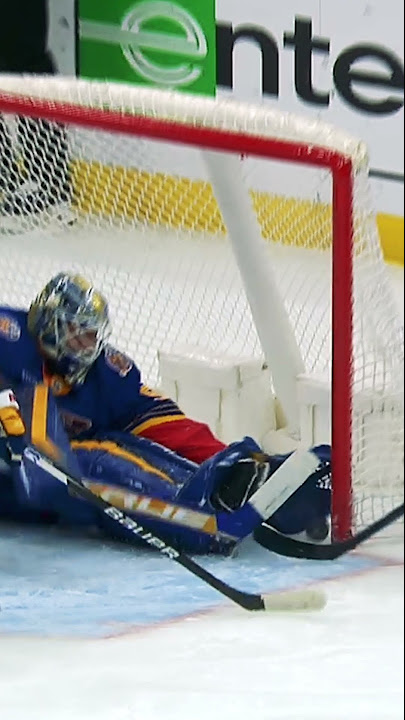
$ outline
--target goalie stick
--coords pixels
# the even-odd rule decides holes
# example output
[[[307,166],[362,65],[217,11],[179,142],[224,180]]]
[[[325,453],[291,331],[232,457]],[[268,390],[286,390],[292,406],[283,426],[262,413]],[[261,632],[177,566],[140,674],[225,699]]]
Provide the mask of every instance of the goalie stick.
[[[266,549],[285,556],[305,559],[324,560],[334,560],[353,550],[404,515],[404,502],[384,516],[369,525],[347,540],[318,545],[297,540],[283,535],[265,523],[255,529],[253,535],[256,542]]]
[[[92,492],[82,484],[81,480],[65,470],[62,462],[56,462],[46,455],[39,448],[35,447],[36,462],[54,478],[68,487],[72,493],[95,505],[109,518],[127,531],[129,537],[140,540],[144,543],[158,550],[161,554],[178,563],[223,595],[244,609],[251,611],[291,611],[314,610],[322,609],[326,603],[326,596],[321,590],[308,589],[285,591],[272,594],[253,594],[236,589],[215,576],[192,559],[186,554],[174,548],[156,533],[149,531],[147,527]],[[268,506],[269,500],[265,501],[263,485],[256,494],[256,507],[262,510]],[[290,467],[284,468],[284,463],[272,477],[278,476],[279,480],[283,477],[282,468],[286,476],[291,474]],[[289,464],[294,466],[294,472],[296,473],[297,458]],[[299,478],[295,477],[295,491]],[[305,473],[308,467],[308,457],[305,466]],[[282,503],[287,498],[284,491]]]

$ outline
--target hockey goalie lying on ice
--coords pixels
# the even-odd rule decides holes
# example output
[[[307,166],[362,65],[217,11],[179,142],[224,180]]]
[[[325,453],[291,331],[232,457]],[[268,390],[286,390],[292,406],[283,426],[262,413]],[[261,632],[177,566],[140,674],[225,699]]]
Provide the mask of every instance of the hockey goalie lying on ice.
[[[107,302],[82,276],[61,273],[51,279],[27,311],[0,307],[0,368],[3,388],[0,393],[0,517],[25,522],[53,522],[72,526],[97,527],[104,532],[116,535],[116,528],[98,508],[82,499],[70,495],[66,486],[59,483],[41,466],[41,453],[51,457],[57,448],[62,450],[69,466],[93,492],[137,519],[176,547],[189,552],[227,552],[262,521],[250,501],[284,462],[289,455],[266,455],[251,437],[226,446],[214,437],[206,425],[187,418],[173,401],[152,391],[142,383],[140,372],[132,360],[107,343],[110,330]],[[330,446],[313,448],[320,467],[306,477],[300,487],[268,518],[275,529],[288,535],[307,531],[309,536],[326,525],[330,510]]]

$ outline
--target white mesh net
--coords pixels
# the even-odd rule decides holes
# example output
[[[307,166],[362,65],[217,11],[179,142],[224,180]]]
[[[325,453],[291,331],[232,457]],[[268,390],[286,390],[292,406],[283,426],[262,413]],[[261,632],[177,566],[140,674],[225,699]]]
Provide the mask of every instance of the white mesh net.
[[[394,505],[403,493],[403,333],[381,253],[368,191],[366,148],[330,126],[258,107],[114,85],[71,80],[7,77],[0,79],[0,92],[22,99],[18,112],[5,112],[0,118],[0,303],[25,308],[50,277],[61,270],[76,270],[87,276],[109,299],[114,330],[113,341],[136,360],[148,385],[159,386],[158,350],[194,345],[228,357],[267,357],[277,391],[276,358],[270,357],[262,337],[270,336],[277,312],[261,286],[257,288],[257,302],[267,317],[264,329],[249,306],[243,269],[241,275],[204,158],[204,147],[197,147],[124,133],[126,118],[140,117],[172,121],[180,132],[183,125],[218,130],[225,143],[230,130],[253,138],[285,141],[286,159],[281,158],[279,146],[273,158],[248,155],[235,142],[233,152],[238,164],[237,172],[255,216],[271,279],[288,316],[288,328],[300,352],[298,367],[309,378],[330,385],[333,370],[331,348],[334,335],[331,318],[332,278],[331,248],[336,239],[331,170],[312,165],[314,146],[351,159],[353,170],[353,233],[350,244],[354,269],[350,307],[342,306],[341,323],[353,323],[352,354],[352,446],[345,449],[351,455],[355,525],[362,525]],[[60,109],[59,123],[29,117],[41,99]],[[92,110],[102,110],[106,120],[112,110],[123,114],[115,132],[105,130],[99,117],[91,119]],[[308,155],[308,164],[292,162],[287,152],[298,143]],[[77,108],[81,109],[89,127],[78,126]],[[235,179],[229,176],[230,203]]]

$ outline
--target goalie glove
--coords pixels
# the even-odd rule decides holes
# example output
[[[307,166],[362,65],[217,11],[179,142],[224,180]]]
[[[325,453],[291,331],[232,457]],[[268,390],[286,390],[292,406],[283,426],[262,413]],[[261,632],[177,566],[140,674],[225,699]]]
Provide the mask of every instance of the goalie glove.
[[[0,422],[5,435],[10,437],[21,436],[25,434],[25,426],[20,413],[19,405],[12,390],[7,389],[0,392]]]
[[[23,449],[25,428],[20,412],[19,405],[11,389],[0,390],[0,476],[7,476],[14,465],[21,463]]]
[[[224,470],[220,483],[211,497],[211,502],[215,510],[221,510],[227,512],[233,512],[243,506],[247,501],[261,486],[268,478],[271,472],[270,465],[270,457],[264,453],[252,453],[252,457],[241,458],[232,465]]]

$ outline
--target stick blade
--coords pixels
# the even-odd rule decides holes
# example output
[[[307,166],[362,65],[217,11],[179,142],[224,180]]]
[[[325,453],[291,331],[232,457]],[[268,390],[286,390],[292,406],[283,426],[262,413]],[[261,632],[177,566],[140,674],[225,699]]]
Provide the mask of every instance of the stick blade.
[[[326,595],[322,590],[310,589],[301,589],[303,590],[286,591],[264,595],[262,597],[265,610],[271,612],[284,612],[317,611],[321,610],[327,605],[327,599]]]
[[[304,483],[316,470],[319,465],[319,459],[314,452],[307,450],[297,450],[286,459],[259,489],[249,498],[248,502],[264,520],[271,517]]]

